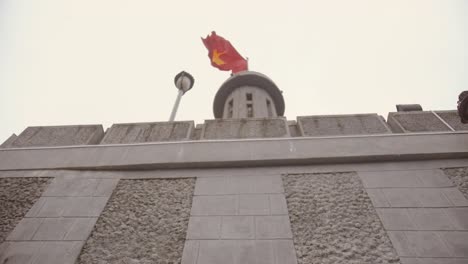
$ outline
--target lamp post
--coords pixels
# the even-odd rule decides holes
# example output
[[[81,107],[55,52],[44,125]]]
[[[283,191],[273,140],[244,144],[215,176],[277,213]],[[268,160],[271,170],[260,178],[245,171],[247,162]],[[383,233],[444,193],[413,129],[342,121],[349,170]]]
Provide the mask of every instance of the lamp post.
[[[169,120],[170,122],[174,121],[176,113],[177,112],[180,101],[183,95],[184,94],[193,87],[194,81],[194,80],[193,76],[188,73],[184,71],[181,72],[175,76],[174,81],[175,85],[178,90],[178,95],[174,104]]]

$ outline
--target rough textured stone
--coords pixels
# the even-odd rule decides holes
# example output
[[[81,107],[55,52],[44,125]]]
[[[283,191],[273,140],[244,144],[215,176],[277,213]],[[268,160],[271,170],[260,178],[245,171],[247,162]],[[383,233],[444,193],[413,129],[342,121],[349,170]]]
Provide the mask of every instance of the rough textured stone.
[[[304,263],[347,263],[351,264],[378,263],[399,263],[399,260],[371,202],[358,177],[355,173],[326,173],[322,174],[311,174],[289,175],[283,176],[284,184],[296,251],[299,264]]]
[[[438,115],[446,122],[455,130],[457,131],[468,130],[468,124],[465,124],[461,123],[460,118],[457,111],[436,111],[437,116]]]
[[[8,235],[33,205],[36,201],[39,198],[49,182],[50,178],[0,178],[0,243],[3,242]]]
[[[195,179],[160,179],[156,180],[121,180],[96,224],[80,255],[78,263],[141,263],[180,263],[185,240],[193,194]]]
[[[104,135],[102,125],[78,125],[76,126],[50,126],[28,127],[16,138],[9,147],[11,148],[20,147],[30,147],[53,146],[89,145],[98,144]]]
[[[284,137],[288,137],[287,123],[285,119],[281,118],[266,118],[264,119],[228,119],[206,120],[202,137],[202,139],[225,139],[248,138],[263,138]]]
[[[463,167],[465,168],[452,168],[444,169],[445,174],[457,185],[459,189],[468,200],[468,167]]]
[[[148,142],[171,141],[189,140],[189,136],[194,125],[193,121],[185,121],[181,122],[164,122],[144,123],[114,124],[107,132],[100,144],[118,144],[141,143]]]
[[[386,125],[382,118],[376,114],[361,114],[357,115],[347,115],[325,116],[307,116],[297,117],[298,122],[305,136],[322,136],[345,135],[372,134],[378,134],[391,133],[390,129]]]
[[[397,133],[425,132],[426,131],[451,131],[438,117],[431,112],[420,111],[418,112],[389,112],[387,121],[393,131]]]

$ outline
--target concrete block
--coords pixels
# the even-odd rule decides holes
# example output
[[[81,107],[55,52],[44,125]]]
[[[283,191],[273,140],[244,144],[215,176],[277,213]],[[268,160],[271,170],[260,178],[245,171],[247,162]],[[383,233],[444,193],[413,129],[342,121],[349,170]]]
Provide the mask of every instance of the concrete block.
[[[73,224],[67,231],[67,232],[64,237],[63,240],[83,241],[87,239],[91,233],[95,224],[96,224],[97,218],[93,217],[89,217],[91,218],[73,218]]]
[[[16,134],[12,134],[11,136],[0,145],[0,148],[6,148],[10,147],[10,146],[14,141],[15,139],[16,141],[17,136]]]
[[[269,196],[260,194],[261,195],[257,195],[241,194],[243,195],[239,195],[239,215],[269,215],[270,213],[270,207]]]
[[[44,243],[39,252],[36,253],[35,258],[33,264],[74,264],[80,252],[84,242],[59,241],[61,242],[44,242]]]
[[[9,235],[6,240],[8,241],[11,240],[21,241],[22,240],[24,241],[31,240],[34,235],[41,224],[42,223],[42,219],[38,218],[23,218],[16,226],[12,232]]]
[[[115,124],[110,127],[100,144],[122,144],[141,143],[150,142],[173,141],[189,140],[194,125],[194,121],[179,121],[175,122],[163,122],[141,123],[137,123]]]
[[[435,232],[425,231],[405,231],[405,234],[408,240],[410,246],[416,254],[416,256],[421,257],[448,257],[452,256],[449,250],[444,242]]]
[[[273,242],[269,240],[242,240],[238,242],[239,244],[238,263],[255,264],[268,264],[275,263],[274,248]]]
[[[430,131],[451,131],[438,117],[431,112],[421,111],[416,112],[390,112],[388,116],[387,121],[393,132],[398,133],[425,132]]]
[[[108,197],[73,197],[68,199],[65,210],[64,209],[63,216],[66,217],[98,217],[103,210],[107,202]]]
[[[450,256],[453,257],[468,257],[468,232],[464,232],[456,231],[454,232],[441,232],[439,233],[448,247],[450,252],[451,252]]]
[[[453,223],[454,229],[459,230],[468,230],[468,208],[449,208],[445,209],[446,214],[451,218],[451,223]]]
[[[402,189],[398,188],[398,189],[394,188],[396,189],[382,189],[383,192],[385,196],[389,202],[391,207],[421,207],[422,205],[419,199],[418,200],[418,196],[413,193],[414,189],[413,188],[409,189]]]
[[[454,130],[459,131],[464,131],[468,130],[468,124],[465,124],[461,123],[460,118],[457,111],[455,110],[451,111],[435,111],[435,113],[451,126]]]
[[[296,118],[301,131],[304,136],[323,136],[346,135],[382,134],[391,133],[390,129],[387,126],[382,117],[381,117],[376,114],[360,114],[356,115],[342,115],[320,116],[301,116]]]
[[[219,176],[215,177],[198,177],[196,182],[195,191],[195,195],[218,195],[237,194],[238,192],[237,188],[228,176]]]
[[[197,264],[197,260],[199,252],[199,248],[200,242],[196,240],[186,240],[184,246],[181,264]]]
[[[416,188],[412,189],[409,189],[413,191],[413,195],[417,197],[420,201],[423,207],[448,207],[452,206],[452,204],[446,197],[443,193],[442,190],[444,189],[434,188]]]
[[[75,220],[71,218],[45,218],[34,235],[32,240],[36,240],[45,241],[50,240],[54,241],[61,240],[65,237],[66,233],[70,230],[73,225]]]
[[[287,122],[288,123],[289,133],[291,137],[299,137],[304,136],[301,133],[300,129],[296,121],[292,120]]]
[[[416,227],[412,230],[454,230],[455,228],[452,223],[451,218],[446,214],[444,209],[440,208],[411,208],[407,210],[409,215]]]
[[[59,146],[88,145],[98,144],[102,138],[104,133],[102,125],[78,125],[76,126],[51,126],[29,127],[24,130],[10,146],[11,148],[28,147]]]
[[[467,200],[461,192],[460,192],[458,188],[445,188],[441,190],[445,196],[446,197],[452,202],[450,203],[454,205],[452,206],[468,206],[468,198]]]
[[[270,207],[270,214],[273,215],[288,215],[288,210],[286,201],[285,196],[284,194],[271,194],[269,195]]]
[[[40,250],[44,242],[32,242],[26,241],[24,242],[8,242],[8,246],[4,250],[3,254],[0,254],[0,263],[10,264],[21,264],[25,263],[27,264],[32,263],[36,255]]]
[[[290,225],[289,216],[285,216],[281,215],[282,216],[259,216],[255,217],[255,221],[256,239],[292,239],[292,234]]]
[[[454,186],[453,182],[444,174],[442,170],[439,169],[435,170],[429,170],[417,171],[422,173],[419,177],[423,183],[423,187],[450,187]]]
[[[222,216],[221,233],[221,239],[254,239],[255,237],[254,216]]]
[[[189,220],[188,228],[187,233],[187,239],[219,239],[221,234],[221,216],[201,216],[203,217],[192,216]]]
[[[41,197],[30,210],[25,217],[46,217],[50,218],[63,216],[65,210],[69,204],[69,199],[71,198],[65,197]]]
[[[209,264],[217,264],[221,263],[226,264],[236,264],[236,260],[237,254],[236,250],[232,250],[237,248],[237,240],[200,240],[200,246],[198,259],[198,263]]]
[[[468,259],[456,258],[400,258],[401,262],[401,264],[466,264],[468,263]]]
[[[368,195],[371,200],[374,207],[390,207],[390,204],[384,194],[382,190],[383,189],[366,189]]]
[[[377,209],[377,212],[386,230],[415,230],[416,228],[413,222],[409,216],[406,209],[397,209],[390,208],[386,209]]]
[[[413,187],[420,187],[424,186],[417,174],[410,171],[370,171],[368,172],[359,172],[359,175],[362,181],[365,188],[391,188],[406,187],[404,188]]]
[[[274,251],[276,262],[276,263],[291,264],[297,264],[296,256],[296,252],[292,240],[277,240],[273,242],[274,247]]]
[[[60,196],[64,197],[69,196],[92,196],[96,189],[100,181],[99,179],[84,179],[72,176],[73,177],[59,177],[55,178],[45,191],[42,196],[44,197],[51,196]]]
[[[93,192],[93,196],[99,196],[110,197],[112,194],[119,181],[119,179],[101,179],[94,193]]]
[[[440,169],[436,169],[434,170],[409,170],[387,171],[372,171],[358,172],[366,188],[394,188],[423,187],[449,187],[454,185]]]
[[[238,203],[236,195],[214,195],[212,196],[194,196],[193,199],[191,211],[191,215],[197,216],[208,215],[237,215],[237,205]]]
[[[289,135],[287,123],[284,118],[264,118],[260,119],[226,119],[206,120],[202,132],[202,139],[228,139],[251,138],[275,138],[288,137]]]
[[[387,233],[391,241],[393,246],[397,252],[398,256],[403,257],[413,257],[417,256],[417,253],[416,253],[414,248],[410,243],[404,231],[388,231]]]

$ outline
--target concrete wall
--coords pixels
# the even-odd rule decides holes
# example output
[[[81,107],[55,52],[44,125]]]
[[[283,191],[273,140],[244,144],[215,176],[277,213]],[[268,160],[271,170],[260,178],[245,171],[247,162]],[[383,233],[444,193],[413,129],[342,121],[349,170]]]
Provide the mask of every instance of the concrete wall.
[[[461,123],[460,118],[457,111],[453,110],[453,111],[448,110],[450,111],[435,111],[436,114],[440,117],[452,128],[456,131],[464,131],[468,130],[468,124],[465,124]]]
[[[117,144],[140,143],[148,142],[171,141],[189,140],[194,125],[193,121],[181,121],[179,122],[165,122],[143,123],[115,124],[109,129],[100,144]]]
[[[417,111],[413,112],[393,112],[389,113],[387,121],[393,132],[398,133],[410,133],[414,132],[437,131],[452,131],[450,127],[445,123],[443,123],[447,121],[441,119],[441,118],[430,111]]]
[[[375,134],[381,134],[392,133],[381,116],[374,114],[359,114],[357,115],[339,115],[317,116],[302,116],[296,118],[303,136],[322,136],[345,135]]]
[[[203,129],[201,139],[229,139],[252,138],[269,138],[288,137],[289,135],[288,127],[285,119],[281,118],[269,118],[267,119],[226,119],[206,120]]]
[[[0,145],[0,148],[8,148],[14,141],[15,140],[17,139],[17,135],[16,134],[12,134],[7,140]]]
[[[104,134],[102,125],[78,125],[76,126],[49,126],[27,127],[9,146],[9,148],[28,147],[57,146],[89,145],[99,144]]]

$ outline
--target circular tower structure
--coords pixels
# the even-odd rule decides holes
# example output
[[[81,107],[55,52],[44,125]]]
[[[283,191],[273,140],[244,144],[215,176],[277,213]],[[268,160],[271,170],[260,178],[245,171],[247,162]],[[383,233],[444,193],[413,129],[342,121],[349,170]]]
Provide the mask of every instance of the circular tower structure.
[[[285,105],[282,93],[273,81],[263,74],[251,71],[245,71],[235,74],[224,82],[219,89],[214,99],[213,110],[215,118],[263,118],[284,116]]]

